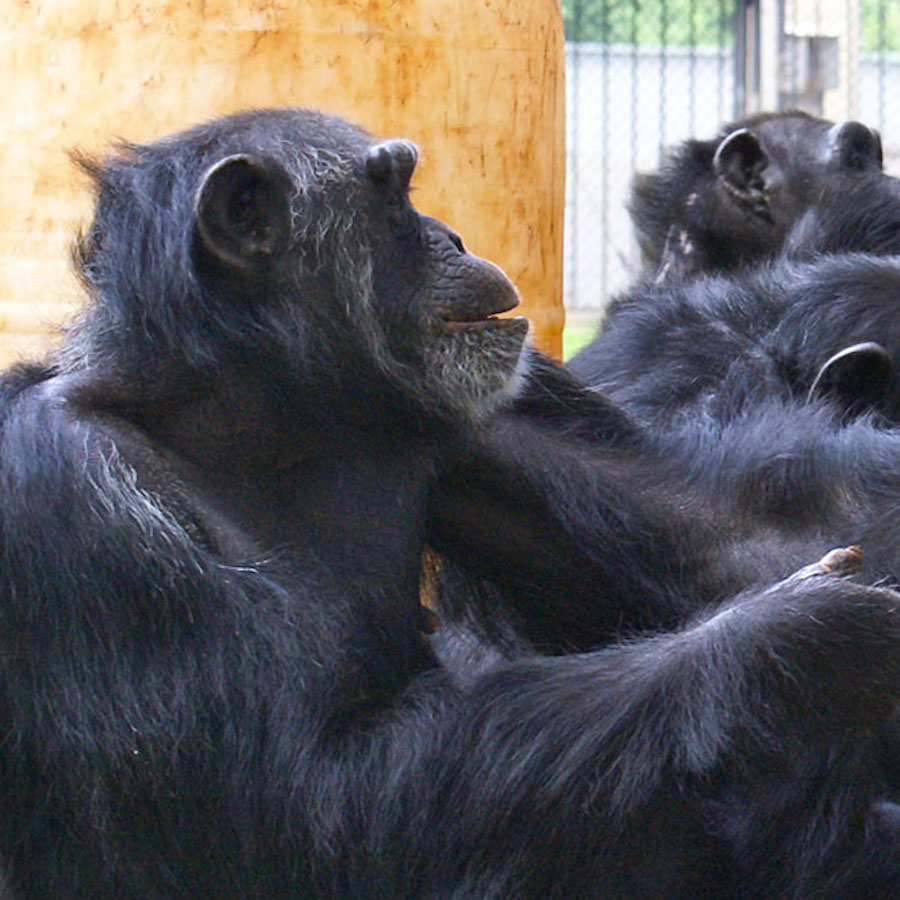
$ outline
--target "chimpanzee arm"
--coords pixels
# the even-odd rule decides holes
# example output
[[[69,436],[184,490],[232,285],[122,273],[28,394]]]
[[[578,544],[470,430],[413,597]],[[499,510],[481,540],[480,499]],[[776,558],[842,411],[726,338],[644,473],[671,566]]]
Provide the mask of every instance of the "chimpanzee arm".
[[[740,597],[717,614],[675,632],[582,656],[520,661],[493,668],[459,691],[415,649],[415,624],[380,608],[392,591],[388,583],[368,585],[364,602],[320,572],[294,569],[289,556],[235,567],[197,544],[166,497],[144,489],[121,448],[133,453],[130,434],[112,444],[105,423],[59,421],[57,407],[31,402],[6,420],[4,439],[7,503],[3,511],[5,580],[4,704],[17,752],[6,746],[2,760],[4,823],[32,822],[13,865],[18,882],[52,896],[66,896],[65,877],[98,891],[176,893],[186,878],[212,896],[249,896],[262,883],[289,895],[291,884],[333,896],[441,894],[546,896],[600,881],[599,896],[627,896],[647,877],[677,892],[710,879],[709,857],[725,865],[724,837],[707,822],[706,804],[744,786],[764,752],[787,754],[875,727],[891,706],[900,665],[897,595],[814,574]],[[871,792],[862,787],[839,796],[852,824],[867,810]],[[25,808],[46,795],[53,784],[54,815],[35,819]],[[41,868],[35,842],[54,846],[60,869]],[[76,589],[90,571],[91,591]],[[645,862],[649,827],[654,852]]]
[[[764,815],[755,805],[752,784],[805,760],[809,777],[818,777],[844,755],[843,783],[826,786],[817,798],[840,820],[811,824],[805,834],[831,829],[830,840],[862,843],[862,825],[873,795],[864,764],[849,749],[887,717],[895,700],[900,630],[900,595],[830,578],[819,565],[767,589],[743,594],[718,612],[674,633],[616,646],[595,654],[519,661],[481,676],[463,696],[461,714],[434,786],[436,802],[427,805],[438,817],[428,829],[435,867],[453,884],[473,875],[472,860],[491,858],[490,848],[504,846],[525,857],[529,846],[543,846],[558,863],[552,872],[533,870],[527,883],[552,893],[558,883],[571,890],[600,877],[605,888],[592,890],[599,896],[635,896],[648,871],[661,879],[655,886],[664,896],[677,896],[692,879],[681,865],[697,864],[696,884],[708,877],[725,836],[736,840],[747,823]],[[806,795],[808,784],[782,784],[783,802]],[[806,810],[793,809],[795,832],[804,832]],[[721,831],[712,826],[712,800],[721,804]],[[678,836],[696,839],[696,855],[686,852]],[[611,852],[592,856],[591,834]],[[744,797],[739,812],[727,811],[734,796]],[[468,884],[476,895],[485,885],[474,880]],[[850,874],[853,862],[845,858],[843,876]],[[634,856],[645,860],[636,873]],[[858,790],[845,788],[856,777]]]
[[[708,521],[709,513],[700,500],[666,482],[664,461],[622,448],[595,447],[545,429],[540,422],[515,412],[494,417],[478,439],[450,454],[431,496],[428,519],[428,541],[439,553],[468,572],[489,580],[504,592],[504,603],[518,610],[535,644],[586,649],[606,641],[617,630],[672,626],[683,621],[687,611],[715,595],[706,593],[701,577],[705,555],[717,538]],[[718,596],[727,595],[729,585],[717,585]]]
[[[525,371],[511,409],[520,415],[558,435],[564,435],[571,439],[580,439],[590,444],[610,447],[640,445],[644,437],[641,429],[623,410],[598,391],[591,390],[570,370],[533,347],[526,347],[523,354]]]

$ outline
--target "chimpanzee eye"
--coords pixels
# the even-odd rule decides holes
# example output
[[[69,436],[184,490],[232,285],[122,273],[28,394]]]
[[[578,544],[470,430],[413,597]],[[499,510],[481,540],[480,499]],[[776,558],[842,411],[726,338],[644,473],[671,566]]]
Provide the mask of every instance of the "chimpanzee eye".
[[[448,234],[448,238],[455,248],[461,253],[467,253],[463,242],[460,236],[456,232],[451,230]]]

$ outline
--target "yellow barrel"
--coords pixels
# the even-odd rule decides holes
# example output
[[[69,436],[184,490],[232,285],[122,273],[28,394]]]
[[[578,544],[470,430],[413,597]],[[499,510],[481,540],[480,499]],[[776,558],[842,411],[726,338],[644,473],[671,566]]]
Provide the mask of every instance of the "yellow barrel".
[[[0,206],[0,364],[47,345],[49,331],[79,303],[79,289],[70,271],[68,251],[75,229],[86,221],[90,207],[83,179],[67,159],[71,148],[98,154],[116,137],[143,142],[211,117],[247,107],[291,105],[315,107],[356,120],[378,136],[407,136],[419,144],[422,158],[414,180],[416,206],[456,227],[471,251],[498,262],[519,286],[537,345],[559,354],[562,328],[562,238],[564,195],[564,70],[563,33],[558,0],[311,0],[292,3],[248,0],[10,0],[0,25],[0,166],[4,194]]]

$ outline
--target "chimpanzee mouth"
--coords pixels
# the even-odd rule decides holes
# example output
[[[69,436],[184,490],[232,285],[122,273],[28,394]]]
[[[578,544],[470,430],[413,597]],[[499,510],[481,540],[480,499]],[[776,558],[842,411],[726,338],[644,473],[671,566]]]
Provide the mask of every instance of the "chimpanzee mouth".
[[[516,308],[520,301],[517,294],[511,290],[502,292],[486,291],[477,299],[468,297],[468,302],[457,302],[452,305],[437,309],[437,328],[447,334],[494,332],[516,335],[521,331],[523,338],[528,328],[528,320],[522,316],[499,316]]]
[[[507,331],[513,334],[520,332],[524,336],[528,329],[528,319],[523,316],[506,317],[502,318],[492,315],[486,316],[482,315],[469,318],[457,315],[451,316],[441,315],[439,328],[446,333],[501,331]]]

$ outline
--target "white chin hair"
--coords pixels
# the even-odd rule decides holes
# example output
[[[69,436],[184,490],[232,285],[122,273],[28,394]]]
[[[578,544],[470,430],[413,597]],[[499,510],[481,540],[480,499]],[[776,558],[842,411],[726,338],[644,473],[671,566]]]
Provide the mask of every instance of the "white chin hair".
[[[469,340],[456,334],[452,339],[436,342],[427,360],[426,377],[423,386],[427,395],[440,406],[446,407],[473,420],[483,419],[512,400],[521,389],[528,367],[524,343],[517,344],[506,335],[499,335],[493,346],[475,334]]]
[[[526,337],[515,368],[507,383],[499,392],[504,400],[513,400],[521,393],[531,367],[531,355],[529,351],[532,345],[530,331]]]

